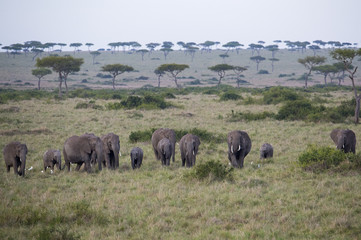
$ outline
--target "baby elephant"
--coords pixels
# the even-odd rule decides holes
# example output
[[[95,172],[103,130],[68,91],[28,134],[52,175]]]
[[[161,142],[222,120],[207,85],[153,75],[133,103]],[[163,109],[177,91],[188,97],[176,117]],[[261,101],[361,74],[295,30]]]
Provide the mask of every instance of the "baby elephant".
[[[25,176],[26,155],[27,155],[28,150],[26,144],[22,144],[19,142],[11,142],[4,147],[3,151],[3,155],[8,173],[10,171],[10,167],[13,167],[15,175]],[[20,170],[19,172],[19,168],[20,166]]]
[[[134,147],[131,151],[130,155],[131,159],[131,163],[132,167],[133,170],[137,168],[140,168],[142,164],[143,156],[143,151],[142,149],[138,147]]]
[[[169,166],[170,165],[170,161],[173,152],[172,145],[171,141],[167,138],[164,138],[160,140],[157,145],[158,159],[160,159],[163,165]]]
[[[43,156],[44,167],[44,171],[46,171],[46,170],[49,166],[53,172],[54,170],[54,165],[56,165],[60,171],[61,169],[62,171],[61,164],[61,154],[59,150],[56,150],[50,149],[46,151]]]
[[[260,159],[272,158],[273,156],[273,149],[272,145],[268,143],[265,143],[261,146],[260,151]]]

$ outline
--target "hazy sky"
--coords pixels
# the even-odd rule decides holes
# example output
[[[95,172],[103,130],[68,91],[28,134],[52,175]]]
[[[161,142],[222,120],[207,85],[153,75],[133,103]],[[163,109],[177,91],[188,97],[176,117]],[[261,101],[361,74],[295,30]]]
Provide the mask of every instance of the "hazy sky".
[[[107,44],[112,42],[136,41],[142,44],[153,42],[171,41],[175,43],[179,41],[200,43],[207,40],[218,41],[223,44],[229,41],[238,41],[246,46],[252,43],[262,40],[271,45],[274,40],[307,41],[319,40],[358,43],[361,47],[361,19],[359,13],[361,6],[361,0],[213,0],[184,0],[180,1],[162,0],[0,0],[0,42],[3,46],[33,40],[44,42],[60,42],[69,44],[75,42],[85,43],[90,42],[95,44],[93,48],[108,48]]]

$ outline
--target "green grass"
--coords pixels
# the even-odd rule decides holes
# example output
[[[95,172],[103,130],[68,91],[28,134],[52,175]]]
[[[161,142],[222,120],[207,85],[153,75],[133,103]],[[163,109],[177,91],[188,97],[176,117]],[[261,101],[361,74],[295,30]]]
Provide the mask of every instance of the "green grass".
[[[298,158],[307,148],[308,144],[336,148],[328,134],[335,128],[351,128],[359,138],[361,126],[349,123],[337,124],[326,122],[280,121],[269,118],[245,122],[229,122],[226,117],[233,111],[250,113],[277,112],[282,105],[240,104],[244,100],[228,101],[219,101],[221,90],[212,94],[199,94],[202,89],[194,93],[180,94],[174,93],[175,97],[165,100],[179,107],[161,110],[155,109],[122,109],[109,111],[96,108],[75,108],[88,100],[76,97],[60,100],[46,97],[38,99],[15,101],[9,100],[0,106],[0,142],[0,149],[7,143],[15,140],[27,143],[28,151],[27,168],[34,166],[33,170],[27,171],[25,178],[15,176],[13,172],[7,173],[3,164],[0,168],[0,239],[220,239],[357,239],[361,233],[361,208],[360,171],[343,165],[343,171],[328,170],[317,174],[303,169],[298,163]],[[94,173],[57,171],[42,173],[42,155],[48,148],[61,149],[66,139],[73,135],[78,135],[91,131],[99,136],[111,132],[119,134],[121,150],[120,169],[116,171],[105,170]],[[180,153],[176,144],[176,160],[169,168],[164,167],[156,160],[149,140],[133,143],[129,141],[130,133],[137,131],[141,133],[161,127],[173,128],[180,134],[195,130],[202,137],[195,169],[181,168]],[[247,131],[252,141],[252,150],[246,158],[244,168],[231,170],[230,177],[222,177],[214,182],[212,174],[202,179],[194,177],[198,167],[202,171],[227,172],[228,167],[226,133],[236,129]],[[144,160],[141,168],[135,171],[131,169],[129,153],[133,146],[140,146],[144,152]],[[337,106],[345,97],[351,98],[349,91],[328,92],[332,97],[324,97],[324,93],[311,93],[313,97],[325,98],[330,106]],[[259,148],[266,141],[274,146],[274,159],[265,161],[259,159]],[[103,106],[120,100],[96,98],[96,105]],[[259,94],[240,90],[238,94],[245,99],[250,96],[258,100]],[[360,167],[359,159],[348,160]],[[359,143],[355,151],[361,152]],[[209,166],[210,161],[217,164]],[[173,92],[172,88],[164,91]]]

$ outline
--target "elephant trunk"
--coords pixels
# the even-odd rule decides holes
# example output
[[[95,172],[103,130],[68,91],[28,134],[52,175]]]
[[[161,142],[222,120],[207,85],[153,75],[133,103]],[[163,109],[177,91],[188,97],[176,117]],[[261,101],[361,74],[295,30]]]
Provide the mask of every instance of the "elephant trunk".
[[[99,171],[103,170],[102,169],[102,163],[104,159],[103,147],[103,143],[99,138],[96,145],[96,149],[95,149],[97,157],[98,167]]]
[[[113,168],[115,169],[119,168],[119,157],[120,147],[119,142],[117,143],[113,145],[112,144],[112,149],[114,156],[114,161],[113,165],[114,164]]]

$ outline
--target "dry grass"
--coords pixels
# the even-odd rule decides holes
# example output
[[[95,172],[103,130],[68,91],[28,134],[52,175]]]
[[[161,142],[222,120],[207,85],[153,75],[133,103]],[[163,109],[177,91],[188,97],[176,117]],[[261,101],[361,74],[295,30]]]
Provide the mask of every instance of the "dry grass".
[[[356,171],[345,174],[329,173],[315,174],[303,171],[297,164],[298,155],[306,149],[308,142],[333,147],[329,134],[332,129],[338,127],[353,129],[358,137],[361,130],[360,125],[293,122],[267,120],[248,122],[227,122],[227,116],[232,110],[256,112],[277,110],[279,106],[243,105],[238,101],[219,102],[219,96],[190,94],[178,96],[171,101],[180,107],[163,110],[121,110],[105,111],[89,109],[75,109],[76,104],[84,99],[70,99],[58,102],[54,100],[37,100],[13,102],[0,106],[0,110],[18,108],[18,111],[0,111],[0,118],[9,120],[1,122],[0,147],[13,140],[25,142],[29,149],[27,167],[34,166],[33,170],[27,172],[25,179],[7,173],[4,167],[0,168],[0,239],[37,239],[45,236],[62,239],[163,239],[356,239],[361,235],[360,175]],[[234,171],[234,181],[208,182],[185,179],[185,174],[192,170],[181,168],[179,149],[176,149],[176,162],[166,169],[155,159],[150,142],[131,144],[128,138],[131,131],[148,129],[166,127],[177,129],[189,129],[194,127],[224,136],[231,130],[240,129],[248,132],[252,140],[252,150],[245,160],[245,168]],[[86,132],[92,132],[99,136],[112,131],[120,136],[121,154],[121,168],[115,172],[106,170],[98,173],[70,172],[41,173],[43,152],[49,148],[61,149],[65,140],[72,135],[79,135]],[[226,142],[218,144],[201,142],[197,163],[213,160],[228,164]],[[144,150],[143,166],[135,171],[131,170],[129,152],[136,144]],[[270,161],[259,161],[259,147],[265,142],[271,143],[275,150],[274,159]],[[109,101],[97,100],[97,104],[104,105]],[[334,93],[341,99],[342,93]]]

